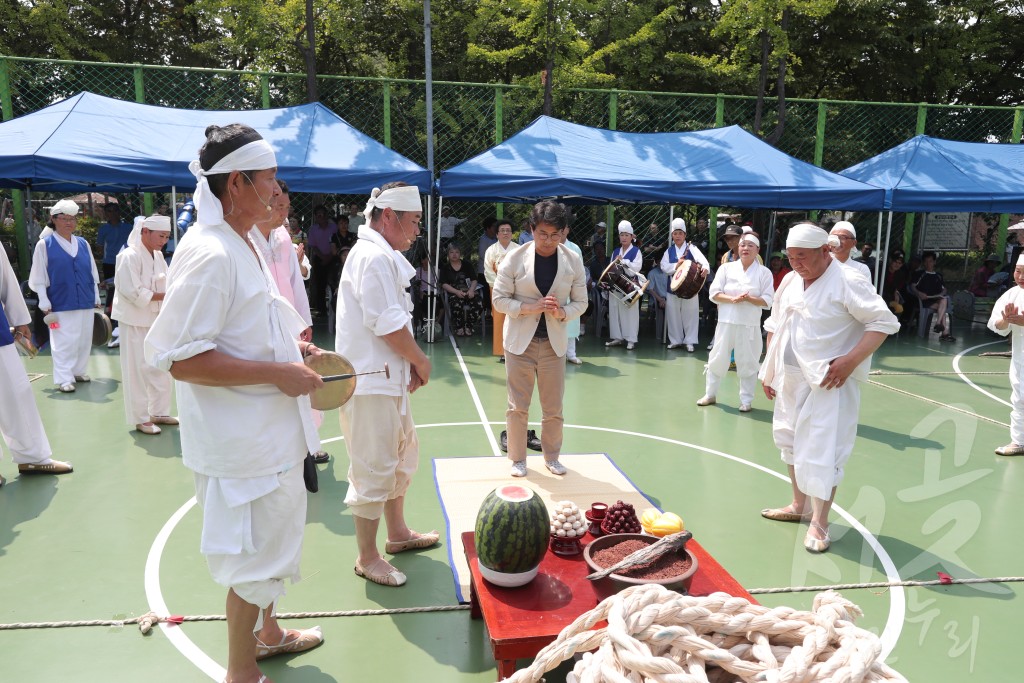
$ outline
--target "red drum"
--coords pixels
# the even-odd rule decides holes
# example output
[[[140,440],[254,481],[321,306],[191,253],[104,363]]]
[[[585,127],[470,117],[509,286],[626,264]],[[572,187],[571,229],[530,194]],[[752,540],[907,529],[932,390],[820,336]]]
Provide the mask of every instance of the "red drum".
[[[691,299],[699,293],[706,280],[706,275],[703,271],[701,265],[691,260],[680,260],[677,264],[676,269],[671,279],[670,286],[672,292],[683,299]]]
[[[627,306],[633,306],[640,300],[648,284],[648,279],[641,274],[633,272],[631,268],[620,260],[615,260],[607,267],[598,280],[598,286],[614,295]]]

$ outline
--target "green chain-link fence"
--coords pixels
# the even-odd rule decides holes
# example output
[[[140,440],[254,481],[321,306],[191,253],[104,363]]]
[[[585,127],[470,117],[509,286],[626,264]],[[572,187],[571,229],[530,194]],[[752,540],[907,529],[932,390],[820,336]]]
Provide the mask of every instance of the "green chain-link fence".
[[[190,109],[251,109],[302,104],[306,98],[305,74],[268,73],[29,59],[0,56],[0,100],[4,120],[30,113],[79,92],[88,91],[119,99]],[[784,130],[777,147],[794,157],[833,170],[841,170],[919,134],[966,141],[1020,142],[1022,109],[919,104],[899,104],[792,99],[787,101]],[[577,123],[634,132],[683,131],[737,124],[751,130],[755,116],[756,99],[738,96],[571,89],[555,89],[552,115]],[[542,112],[542,90],[508,85],[434,82],[435,174],[467,159],[518,132]],[[426,165],[425,82],[322,76],[317,81],[320,100],[354,127],[422,165]],[[527,215],[523,207],[454,203],[453,212],[467,219],[462,237],[467,247],[474,245],[484,219],[505,213],[518,223]],[[656,221],[667,227],[667,208],[617,207],[614,220],[629,216],[637,226]],[[585,243],[595,223],[610,216],[603,207],[580,207],[572,237]],[[892,246],[910,248],[914,217],[898,216],[893,225]],[[769,135],[778,123],[773,101],[765,101],[759,135]],[[309,216],[313,198],[294,197],[300,215]],[[679,207],[690,223],[707,210]],[[875,217],[863,216],[857,225],[873,233]],[[353,198],[329,197],[316,200],[339,205]]]

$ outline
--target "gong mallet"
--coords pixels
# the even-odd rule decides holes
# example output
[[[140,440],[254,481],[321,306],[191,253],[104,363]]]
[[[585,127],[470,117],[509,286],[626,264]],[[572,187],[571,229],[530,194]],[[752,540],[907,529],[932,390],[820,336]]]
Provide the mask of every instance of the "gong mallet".
[[[321,377],[322,381],[326,382],[346,380],[365,375],[385,373],[386,378],[390,379],[390,373],[388,364],[385,362],[383,370],[371,371],[359,373],[349,373],[333,375],[326,375]]]

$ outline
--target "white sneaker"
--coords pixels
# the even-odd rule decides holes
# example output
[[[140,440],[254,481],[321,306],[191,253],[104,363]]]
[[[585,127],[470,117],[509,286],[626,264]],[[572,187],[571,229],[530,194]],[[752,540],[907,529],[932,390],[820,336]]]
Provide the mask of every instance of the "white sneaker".
[[[71,393],[76,391],[76,386],[72,383],[66,383],[59,386],[58,390],[63,393]]]
[[[527,473],[526,461],[516,461],[512,463],[511,470],[511,476],[516,477],[525,477]]]
[[[582,360],[577,357],[568,358],[567,356],[567,362],[576,365],[582,365]]]
[[[633,342],[627,342],[626,346],[626,350],[631,351],[635,349],[636,344]]]
[[[707,395],[705,395],[697,401],[697,406],[706,406],[711,405],[716,403],[716,397]]]
[[[87,373],[82,375],[75,375],[76,382],[86,383],[91,382],[91,378]]]
[[[694,346],[691,344],[687,344],[686,347],[686,351],[690,353],[693,353],[694,351]]]
[[[120,344],[119,338],[115,337],[107,344],[107,349],[112,349],[119,348]]]
[[[549,471],[553,474],[558,475],[565,475],[567,472],[567,468],[563,465],[557,459],[553,461],[545,461],[545,465]],[[525,463],[524,468],[525,470]]]
[[[711,343],[709,343],[707,347],[707,350],[710,351],[713,349],[713,342]]]
[[[671,343],[667,345],[667,349],[670,350],[676,349],[681,347],[682,345],[683,344],[679,344]]]
[[[624,340],[620,339],[613,339],[605,343],[605,347],[611,347],[620,346],[624,344]]]
[[[747,403],[742,403],[739,408],[739,412],[745,413],[750,412],[752,411],[752,407],[751,404]]]

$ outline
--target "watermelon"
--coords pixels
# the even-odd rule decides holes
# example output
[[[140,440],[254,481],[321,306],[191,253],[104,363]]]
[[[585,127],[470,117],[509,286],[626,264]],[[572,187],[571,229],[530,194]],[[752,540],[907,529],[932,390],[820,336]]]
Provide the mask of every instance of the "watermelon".
[[[475,528],[475,541],[480,571],[485,579],[500,586],[512,587],[526,584],[535,577],[549,542],[549,515],[545,504],[532,489],[518,484],[512,484],[498,487],[486,497],[478,513]]]

